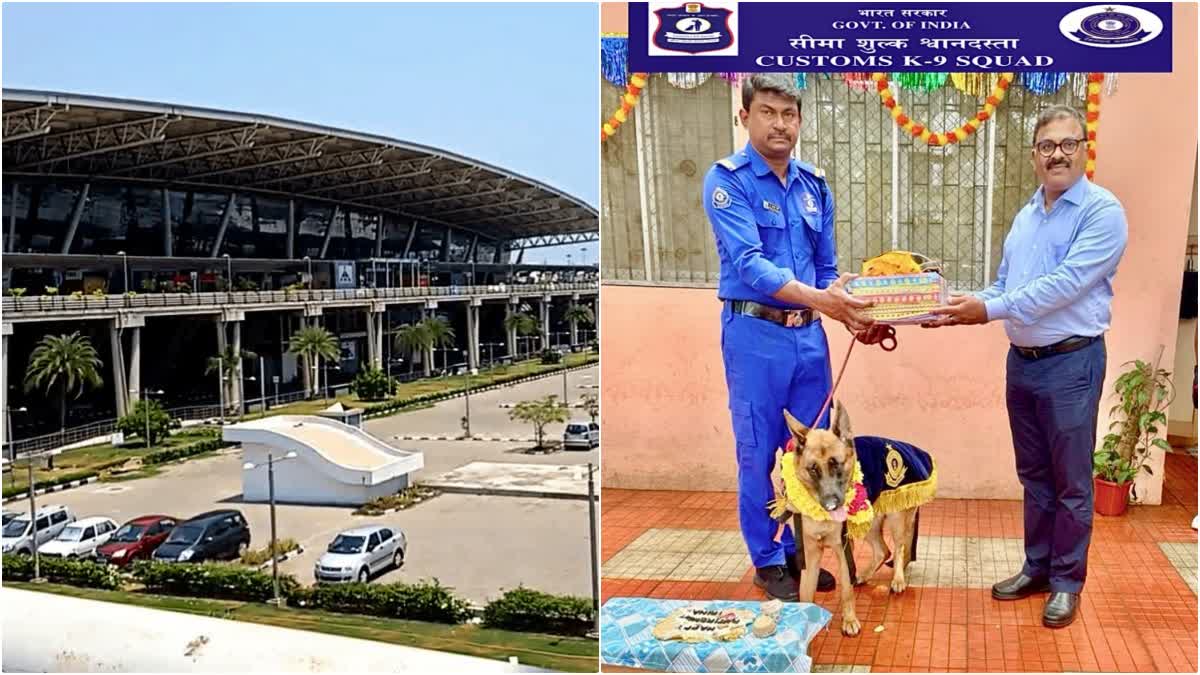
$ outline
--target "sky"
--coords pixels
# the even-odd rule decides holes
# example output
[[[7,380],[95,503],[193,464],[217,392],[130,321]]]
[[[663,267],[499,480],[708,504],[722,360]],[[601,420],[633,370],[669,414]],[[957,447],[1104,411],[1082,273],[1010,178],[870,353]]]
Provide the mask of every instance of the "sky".
[[[599,14],[595,3],[254,4],[171,4],[5,3],[2,10],[2,86],[140,99],[270,115],[385,136],[436,147],[490,163],[543,182],[598,207]],[[589,263],[597,262],[598,246],[594,243],[526,251],[527,262],[564,262],[568,252],[577,263],[583,246]]]

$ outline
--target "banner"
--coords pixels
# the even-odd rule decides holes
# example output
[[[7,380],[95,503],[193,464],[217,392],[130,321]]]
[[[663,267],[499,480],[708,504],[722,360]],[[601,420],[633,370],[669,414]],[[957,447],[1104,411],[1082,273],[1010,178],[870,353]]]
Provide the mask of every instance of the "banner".
[[[636,72],[964,72],[1170,72],[1172,64],[1171,3],[1105,4],[1042,2],[920,3],[843,3],[825,2],[761,3],[712,0],[705,2],[642,2],[629,4],[629,68]]]

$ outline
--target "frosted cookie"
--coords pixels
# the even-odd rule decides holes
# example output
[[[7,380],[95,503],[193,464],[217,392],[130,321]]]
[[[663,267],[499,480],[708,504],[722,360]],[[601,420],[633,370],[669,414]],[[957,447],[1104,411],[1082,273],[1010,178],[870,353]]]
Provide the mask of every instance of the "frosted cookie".
[[[777,621],[783,608],[783,604],[780,600],[772,599],[761,604],[762,613],[776,620]]]
[[[755,637],[761,638],[765,638],[769,637],[775,633],[777,628],[777,621],[769,615],[763,614],[757,617],[753,622],[752,627],[752,631]]]
[[[654,627],[652,634],[658,640],[678,640],[686,642],[729,641],[738,639],[746,634],[746,625],[754,619],[754,612],[741,609],[709,609],[702,605],[691,605],[671,612]]]

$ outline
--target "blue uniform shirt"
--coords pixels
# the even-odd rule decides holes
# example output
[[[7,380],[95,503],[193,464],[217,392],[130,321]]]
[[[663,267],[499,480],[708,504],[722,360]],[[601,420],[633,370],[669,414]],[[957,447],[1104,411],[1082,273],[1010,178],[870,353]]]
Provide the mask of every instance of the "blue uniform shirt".
[[[1127,241],[1127,222],[1121,204],[1111,192],[1081,178],[1057,199],[1047,214],[1044,205],[1044,188],[1040,188],[1016,216],[1006,240],[996,283],[976,295],[985,301],[988,320],[1004,319],[1007,336],[1013,344],[1023,347],[1045,346],[1073,336],[1099,336],[1108,329],[1111,317],[1112,282]]]
[[[786,183],[780,181],[760,154],[748,142],[743,150],[715,163],[706,176],[703,191],[705,209],[714,231],[720,265],[719,298],[729,300],[749,300],[776,307],[786,306],[771,296],[793,279],[822,290],[838,278],[835,244],[834,203],[822,171],[794,159],[789,162]]]

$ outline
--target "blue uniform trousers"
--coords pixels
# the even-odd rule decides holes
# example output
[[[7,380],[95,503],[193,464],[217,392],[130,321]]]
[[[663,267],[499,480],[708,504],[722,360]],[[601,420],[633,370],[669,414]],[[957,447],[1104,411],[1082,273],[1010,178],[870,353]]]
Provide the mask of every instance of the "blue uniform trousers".
[[[1025,576],[1050,580],[1051,591],[1079,593],[1085,581],[1093,514],[1093,451],[1095,447],[1097,415],[1106,369],[1106,350],[1103,338],[1077,351],[1028,360],[1011,348],[1007,360],[1007,406],[1015,450],[1016,469],[1024,490]]]
[[[739,515],[742,534],[755,568],[782,564],[795,553],[795,541],[790,527],[785,527],[781,542],[774,541],[779,524],[769,516],[768,503],[775,498],[771,475],[779,448],[783,447],[790,436],[783,414],[784,408],[805,424],[811,423],[829,392],[832,384],[828,341],[820,321],[798,328],[790,328],[761,319],[733,313],[726,304],[722,314],[722,352],[729,397],[738,466]],[[828,410],[816,427],[828,428]]]

